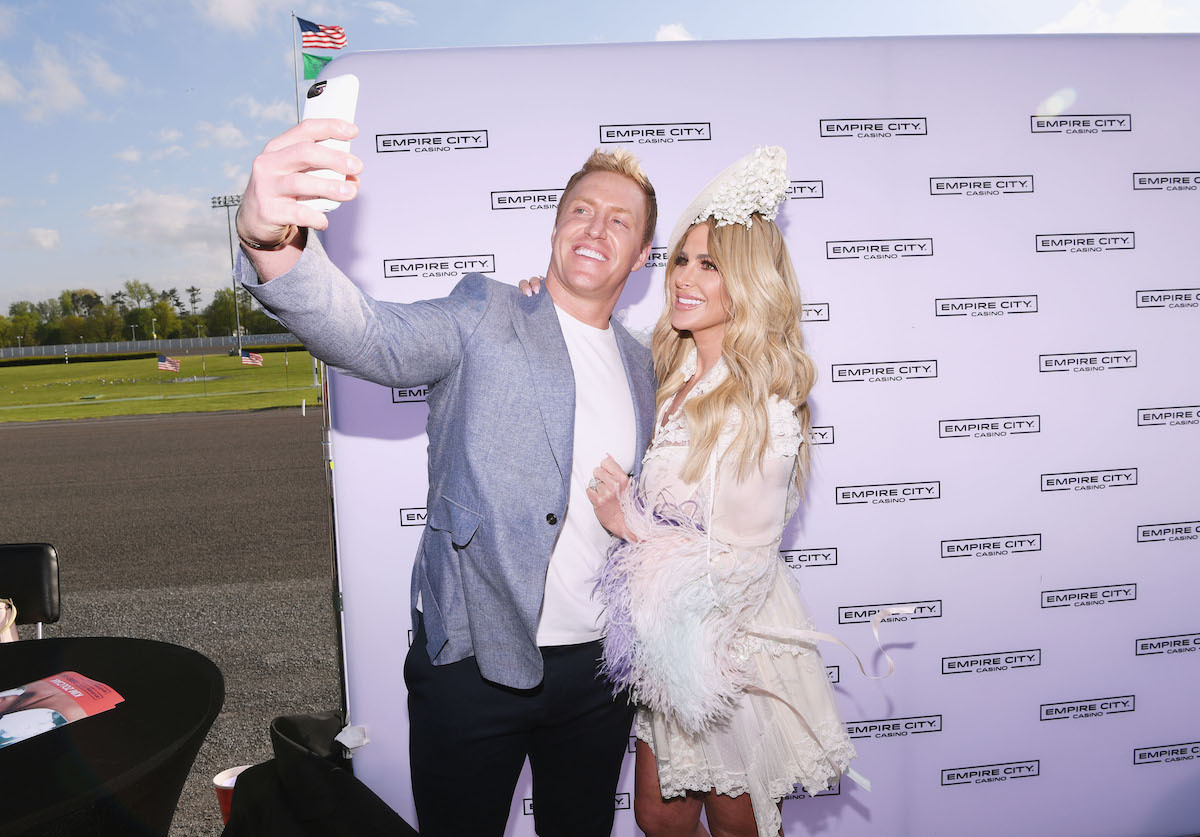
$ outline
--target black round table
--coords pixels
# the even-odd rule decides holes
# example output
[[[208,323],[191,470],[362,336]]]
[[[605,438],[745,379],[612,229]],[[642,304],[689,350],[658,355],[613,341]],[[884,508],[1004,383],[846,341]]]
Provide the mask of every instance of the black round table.
[[[88,637],[32,640],[0,644],[0,692],[66,671],[74,671],[114,688],[125,700],[114,708],[0,749],[0,835],[62,835],[98,837],[102,835],[165,835],[195,755],[224,702],[224,680],[216,664],[195,651],[168,643],[132,638]]]

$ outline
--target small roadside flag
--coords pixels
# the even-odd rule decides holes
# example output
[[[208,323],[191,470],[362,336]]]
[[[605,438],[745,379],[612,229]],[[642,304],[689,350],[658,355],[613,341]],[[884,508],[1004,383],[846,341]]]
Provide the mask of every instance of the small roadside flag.
[[[164,371],[179,372],[181,365],[180,360],[159,354],[157,361],[158,370]]]
[[[247,350],[241,350],[241,363],[244,365],[259,366],[259,367],[263,366],[263,359],[261,355]]]
[[[320,25],[297,17],[296,20],[300,27],[302,34],[302,48],[343,49],[348,44],[343,27]]]
[[[324,66],[330,62],[333,58],[309,54],[311,53],[302,53],[304,64],[304,79],[309,80],[316,79],[319,75]]]

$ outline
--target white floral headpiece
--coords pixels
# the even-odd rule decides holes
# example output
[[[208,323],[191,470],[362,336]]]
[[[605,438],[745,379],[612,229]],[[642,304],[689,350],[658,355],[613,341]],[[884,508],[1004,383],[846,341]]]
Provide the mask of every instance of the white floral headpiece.
[[[710,217],[714,218],[719,226],[738,223],[750,228],[752,214],[758,214],[767,220],[774,220],[789,185],[786,151],[778,146],[760,147],[734,163],[710,182],[684,211],[669,240],[668,253],[672,250],[689,227]]]

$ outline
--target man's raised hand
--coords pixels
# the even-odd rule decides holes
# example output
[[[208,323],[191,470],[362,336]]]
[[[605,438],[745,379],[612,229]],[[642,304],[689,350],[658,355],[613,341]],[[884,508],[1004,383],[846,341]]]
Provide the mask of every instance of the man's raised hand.
[[[242,238],[267,247],[281,243],[291,226],[323,230],[329,225],[325,213],[299,202],[305,198],[321,197],[340,202],[351,200],[357,193],[362,162],[357,156],[318,145],[324,139],[351,139],[359,132],[355,124],[335,119],[306,119],[268,142],[252,164],[251,175],[238,213],[237,230]],[[347,175],[347,181],[324,179],[307,172],[320,169],[330,169]]]

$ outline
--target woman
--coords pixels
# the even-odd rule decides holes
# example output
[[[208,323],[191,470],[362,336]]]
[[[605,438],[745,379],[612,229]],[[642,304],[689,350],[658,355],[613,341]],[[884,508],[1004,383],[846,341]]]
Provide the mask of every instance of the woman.
[[[606,605],[605,672],[638,703],[634,808],[638,825],[651,837],[705,835],[699,813],[704,809],[713,835],[781,835],[780,801],[799,783],[812,795],[834,784],[856,754],[839,717],[822,659],[815,649],[816,635],[778,550],[783,528],[797,507],[807,463],[808,410],[805,401],[816,373],[802,345],[800,293],[786,245],[774,219],[789,182],[783,149],[766,147],[740,160],[715,179],[685,212],[671,239],[666,281],[667,305],[654,330],[652,346],[658,381],[658,419],[636,491],[611,457],[597,469],[588,493],[600,521],[617,537],[597,588]]]

